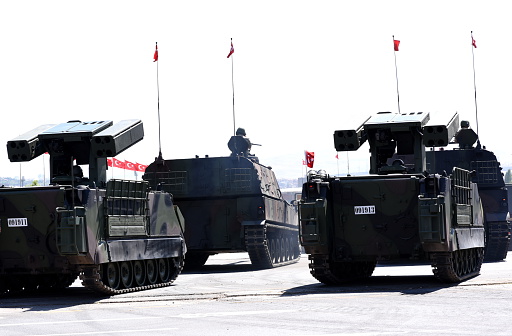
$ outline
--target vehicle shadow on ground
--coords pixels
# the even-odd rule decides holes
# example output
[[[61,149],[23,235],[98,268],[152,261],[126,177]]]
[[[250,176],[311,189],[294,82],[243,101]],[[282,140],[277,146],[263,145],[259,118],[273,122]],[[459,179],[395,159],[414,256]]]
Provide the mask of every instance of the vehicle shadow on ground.
[[[182,271],[183,274],[203,274],[226,273],[233,273],[252,272],[260,269],[250,264],[246,264],[248,263],[242,261],[240,262],[235,262],[224,264],[206,265],[198,267],[190,268],[185,267]]]
[[[421,295],[430,293],[457,285],[458,284],[442,283],[433,276],[427,275],[414,276],[408,275],[406,276],[372,276],[366,279],[347,283],[343,285],[335,286],[326,285],[321,283],[311,284],[291,288],[285,291],[281,296],[294,296],[316,294],[328,294],[341,293],[345,294],[350,293],[400,293],[406,295]]]
[[[7,293],[0,296],[0,308],[17,308],[32,311],[50,311],[64,308],[68,308],[85,304],[93,304],[110,297],[109,296],[96,293],[84,287],[71,287],[56,291],[33,291],[27,292],[23,291],[17,292]]]

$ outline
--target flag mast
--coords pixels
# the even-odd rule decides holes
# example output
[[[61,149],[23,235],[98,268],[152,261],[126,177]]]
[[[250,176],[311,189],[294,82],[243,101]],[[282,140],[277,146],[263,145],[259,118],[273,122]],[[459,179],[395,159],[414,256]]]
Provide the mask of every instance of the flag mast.
[[[234,69],[233,62],[234,64],[233,58],[235,57],[231,57],[232,73],[231,80],[232,78],[232,96],[233,124],[233,135],[236,135],[235,127],[235,108],[234,89]],[[231,37],[231,47],[229,52],[227,56],[227,58],[230,58],[234,52],[233,42]]]
[[[478,119],[477,100],[476,80],[475,68],[474,49],[475,48],[477,48],[476,43],[476,42],[473,37],[473,31],[471,31],[471,35],[472,45],[471,49],[472,49],[473,72],[474,86],[474,91],[475,111],[476,118],[477,132],[477,136],[479,135],[478,128]],[[480,143],[478,138],[478,144]]]
[[[154,56],[154,61],[152,62],[156,62],[157,66],[156,76],[157,82],[157,101],[158,121],[158,131],[159,151],[159,156],[160,160],[162,158],[161,147],[161,129],[160,116],[159,95],[159,81],[158,60],[158,50],[157,43],[156,41]]]
[[[396,51],[399,51],[399,46],[400,42],[399,40],[395,40],[394,35],[392,35],[394,47],[394,53],[395,69],[396,81],[397,93],[398,111],[400,114],[400,110],[399,91],[398,79],[397,66],[396,55]]]

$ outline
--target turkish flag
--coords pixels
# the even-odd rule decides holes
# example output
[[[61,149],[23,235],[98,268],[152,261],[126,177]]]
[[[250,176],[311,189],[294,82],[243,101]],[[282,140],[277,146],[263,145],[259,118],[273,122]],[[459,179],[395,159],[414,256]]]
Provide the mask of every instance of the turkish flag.
[[[395,51],[399,51],[399,48],[400,40],[395,40],[393,41],[394,43],[394,49]]]
[[[119,160],[115,158],[112,158],[113,162],[113,167],[118,168],[124,169],[125,168],[125,164],[124,162]]]
[[[234,52],[234,49],[232,41],[231,42],[231,47],[228,55],[227,56],[228,59]]]
[[[113,165],[112,159],[108,158],[107,159],[107,163],[108,167],[112,167]]]
[[[155,47],[154,58],[154,62],[158,61],[158,52],[157,43]]]
[[[311,152],[305,151],[306,164],[308,168],[313,168],[314,162],[314,152]]]
[[[133,163],[129,161],[125,160],[125,169],[133,171],[136,171],[136,164]]]
[[[147,167],[147,165],[145,165],[137,163],[136,166],[136,171],[142,172],[146,172],[145,171]]]

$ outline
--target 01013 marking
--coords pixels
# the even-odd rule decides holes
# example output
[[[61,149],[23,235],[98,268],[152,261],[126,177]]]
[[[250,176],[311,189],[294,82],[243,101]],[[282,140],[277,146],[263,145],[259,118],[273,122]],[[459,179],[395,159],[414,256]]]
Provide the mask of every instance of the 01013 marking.
[[[375,205],[369,205],[367,206],[354,206],[354,211],[355,215],[360,215],[375,214]]]

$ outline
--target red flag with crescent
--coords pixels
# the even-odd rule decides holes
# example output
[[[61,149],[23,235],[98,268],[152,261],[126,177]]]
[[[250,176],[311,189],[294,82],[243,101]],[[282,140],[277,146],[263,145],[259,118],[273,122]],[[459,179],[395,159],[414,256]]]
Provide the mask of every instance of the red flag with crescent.
[[[142,172],[146,172],[145,171],[147,167],[147,165],[142,165],[144,164],[137,163],[136,166],[136,171]]]
[[[125,160],[125,169],[127,170],[136,171],[136,164],[133,163],[129,161]]]
[[[158,50],[157,43],[155,47],[154,58],[154,62],[158,61]]]
[[[305,151],[305,155],[306,163],[307,167],[312,168],[313,168],[314,162],[314,152],[311,152]]]
[[[234,49],[232,41],[231,42],[231,47],[228,55],[227,56],[228,59],[234,52]]]
[[[400,40],[393,40],[394,44],[394,51],[399,51],[399,48]]]
[[[113,167],[123,169],[125,168],[125,164],[124,162],[119,160],[115,158],[112,158],[113,162]]]

